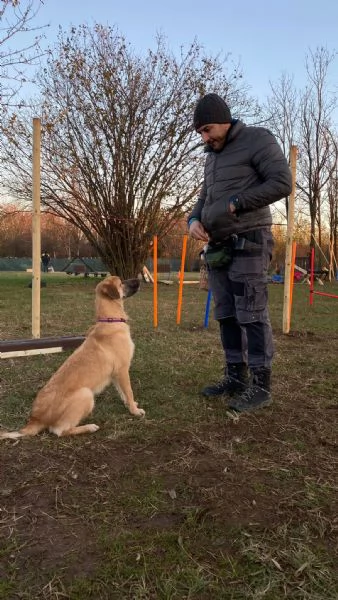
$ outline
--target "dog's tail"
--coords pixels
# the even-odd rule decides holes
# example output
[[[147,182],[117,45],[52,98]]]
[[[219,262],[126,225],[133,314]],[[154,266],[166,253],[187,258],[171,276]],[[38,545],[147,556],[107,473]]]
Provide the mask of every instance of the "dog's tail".
[[[18,431],[6,431],[0,432],[0,439],[16,439],[27,436],[34,436],[41,432],[41,431],[47,427],[44,425],[34,417],[31,417],[28,422],[27,425]]]

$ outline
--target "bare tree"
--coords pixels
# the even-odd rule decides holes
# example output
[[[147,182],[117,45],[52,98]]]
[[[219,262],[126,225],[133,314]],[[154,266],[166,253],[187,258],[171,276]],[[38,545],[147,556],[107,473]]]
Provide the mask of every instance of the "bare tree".
[[[97,25],[92,28],[82,26],[67,33],[60,32],[59,40],[39,81],[43,99],[41,110],[43,125],[42,152],[42,200],[49,209],[80,228],[109,269],[125,277],[137,274],[148,255],[149,249],[154,234],[161,236],[167,232],[185,207],[193,200],[200,185],[202,156],[199,140],[192,127],[193,107],[198,97],[208,89],[222,93],[236,112],[244,114],[254,110],[238,67],[227,72],[229,59],[207,57],[196,41],[177,58],[168,49],[162,37],[158,38],[155,52],[150,50],[143,56],[137,56],[116,29]],[[8,140],[6,163],[8,171],[7,183],[18,198],[29,194],[31,173],[29,140],[31,135],[30,123],[13,115]]]
[[[276,84],[270,82],[271,95],[267,99],[265,110],[267,122],[274,132],[282,147],[285,155],[288,155],[290,146],[295,143],[297,121],[299,114],[299,110],[298,93],[294,83],[293,77],[284,72]]]
[[[334,151],[331,158],[332,164],[331,170],[332,174],[327,187],[328,216],[329,226],[329,246],[333,248],[333,254],[337,263],[338,259],[338,145],[337,141],[334,145]]]
[[[36,65],[38,60],[43,54],[40,44],[43,35],[42,31],[44,27],[33,25],[41,4],[41,0],[2,0],[0,7],[0,109],[4,110],[13,102],[19,91],[27,79],[27,69],[32,66]]]
[[[322,226],[323,218],[327,219],[327,188],[333,175],[334,163],[331,159],[335,152],[335,136],[332,123],[332,114],[337,104],[335,95],[330,92],[329,85],[329,71],[336,56],[336,52],[331,53],[326,49],[321,47],[309,52],[306,59],[307,86],[302,90],[297,90],[291,77],[285,74],[281,78],[276,84],[271,84],[272,94],[268,99],[265,108],[268,122],[279,140],[286,154],[291,144],[296,144],[298,148],[297,175],[297,184],[298,212],[302,216],[306,213],[310,218],[310,245],[314,245],[315,232],[318,232],[318,241],[321,246]]]
[[[75,256],[90,257],[93,255],[93,250],[80,230],[63,219],[44,211],[41,216],[41,237],[42,247],[55,257],[66,257],[70,259]],[[0,206],[0,256],[32,257],[32,210],[20,210],[17,205],[7,203]]]
[[[298,186],[308,203],[311,223],[311,236],[310,245],[314,246],[314,240],[317,224],[319,245],[321,245],[322,215],[322,194],[333,173],[333,167],[330,158],[333,150],[332,113],[336,105],[336,98],[328,92],[328,75],[329,69],[337,53],[330,53],[326,48],[319,48],[314,52],[310,52],[306,60],[306,67],[309,83],[301,96],[300,105],[300,118],[299,169],[302,177],[298,180]]]
[[[293,78],[284,72],[276,84],[270,82],[271,94],[268,98],[264,107],[264,111],[268,125],[272,130],[281,144],[284,154],[288,157],[291,145],[295,144],[295,140],[297,133],[297,123],[299,115],[299,110],[298,93],[294,84]],[[285,199],[286,215],[288,212],[288,198]]]

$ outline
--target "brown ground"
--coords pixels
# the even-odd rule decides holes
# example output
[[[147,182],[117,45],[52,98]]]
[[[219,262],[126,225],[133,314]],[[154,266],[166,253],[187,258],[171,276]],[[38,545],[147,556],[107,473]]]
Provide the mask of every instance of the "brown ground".
[[[337,527],[336,487],[337,483],[337,408],[335,375],[322,373],[323,381],[315,372],[315,363],[337,346],[337,337],[331,339],[331,345],[317,335],[296,333],[286,338],[278,335],[279,351],[288,352],[295,375],[289,379],[287,360],[280,366],[274,389],[275,403],[271,409],[238,418],[228,415],[223,401],[205,402],[205,423],[162,432],[160,423],[154,425],[150,436],[110,439],[110,423],[105,424],[98,434],[71,440],[54,438],[47,434],[35,439],[3,443],[1,447],[0,532],[5,551],[0,562],[0,576],[20,582],[29,573],[39,581],[37,598],[82,597],[57,594],[42,587],[56,575],[66,588],[76,577],[95,577],[107,555],[107,541],[125,539],[124,551],[147,545],[159,533],[172,532],[177,539],[189,538],[190,551],[198,561],[207,551],[242,558],[242,533],[255,540],[255,549],[261,560],[275,560],[282,571],[289,568],[287,551],[307,529],[309,547],[334,558]],[[156,560],[161,560],[162,545],[151,548]],[[305,359],[309,379],[303,379],[301,362]],[[31,598],[35,596],[12,595],[8,592],[3,598]],[[311,598],[290,594],[283,597]],[[29,576],[29,586],[34,589],[34,583]],[[212,598],[202,594],[193,598]],[[301,342],[302,356],[297,352]],[[150,593],[144,598],[157,598]],[[299,364],[299,379],[297,375],[297,360]],[[316,347],[317,359],[312,355]]]

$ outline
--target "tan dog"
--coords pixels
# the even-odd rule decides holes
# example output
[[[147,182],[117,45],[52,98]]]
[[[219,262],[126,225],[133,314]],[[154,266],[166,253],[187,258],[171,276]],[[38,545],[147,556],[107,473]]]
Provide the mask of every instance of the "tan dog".
[[[128,318],[123,307],[123,298],[133,295],[139,288],[139,280],[133,279],[123,281],[115,276],[110,276],[96,286],[95,307],[97,320],[83,343],[65,362],[38,393],[33,404],[30,418],[26,426],[19,431],[0,433],[0,438],[9,438],[14,439],[24,436],[36,435],[43,430],[47,429],[59,436],[74,435],[96,431],[100,428],[94,424],[79,425],[80,421],[88,416],[94,408],[94,395],[100,393],[113,381],[123,401],[133,415],[142,416],[146,413],[138,407],[134,399],[129,376],[129,370],[134,350],[134,346],[127,321]]]

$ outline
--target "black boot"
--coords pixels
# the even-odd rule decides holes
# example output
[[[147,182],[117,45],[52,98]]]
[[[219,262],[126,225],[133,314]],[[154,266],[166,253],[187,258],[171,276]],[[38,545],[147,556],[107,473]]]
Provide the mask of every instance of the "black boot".
[[[202,395],[209,397],[214,397],[224,395],[232,396],[237,393],[238,394],[242,393],[245,390],[249,383],[247,364],[243,363],[235,363],[227,365],[227,374],[222,380],[214,384],[205,387],[202,391]]]
[[[249,387],[241,394],[232,400],[228,407],[239,412],[245,412],[252,411],[259,408],[270,405],[272,401],[271,392],[271,369],[263,367],[259,368],[253,369],[253,384]]]

